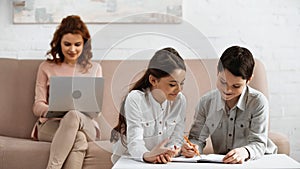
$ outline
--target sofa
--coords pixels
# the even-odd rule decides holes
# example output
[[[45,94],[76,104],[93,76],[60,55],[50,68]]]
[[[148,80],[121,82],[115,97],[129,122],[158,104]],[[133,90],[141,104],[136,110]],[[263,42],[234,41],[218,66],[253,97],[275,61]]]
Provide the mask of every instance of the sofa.
[[[32,140],[30,136],[32,128],[37,119],[32,112],[32,107],[34,100],[34,89],[37,70],[39,65],[43,60],[24,60],[0,58],[0,77],[1,81],[0,94],[0,169],[45,169],[49,155],[50,143],[46,142]],[[100,141],[90,142],[83,168],[86,169],[107,169],[113,167],[110,160],[112,144],[109,141],[111,129],[118,123],[118,112],[120,105],[122,99],[128,90],[130,84],[143,74],[148,62],[147,60],[99,60],[103,70],[103,75],[105,80],[104,89],[104,97],[102,111],[101,115],[96,119],[100,126],[101,133],[101,137]],[[187,70],[186,80],[183,88],[183,92],[187,99],[186,125],[185,130],[187,135],[192,122],[194,113],[194,109],[201,95],[215,87],[216,77],[216,67],[218,59],[190,59],[186,60]],[[256,65],[253,79],[249,85],[254,88],[258,89],[268,97],[268,87],[266,74],[263,63],[256,59]],[[269,137],[278,147],[278,153],[290,154],[290,144],[288,138],[284,135],[277,132],[269,131]],[[204,153],[213,153],[209,140]]]

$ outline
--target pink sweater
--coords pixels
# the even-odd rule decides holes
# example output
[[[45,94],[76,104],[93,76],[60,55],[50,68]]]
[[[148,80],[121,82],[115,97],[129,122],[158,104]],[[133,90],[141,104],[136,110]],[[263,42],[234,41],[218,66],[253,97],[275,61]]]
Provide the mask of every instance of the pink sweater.
[[[35,99],[33,107],[33,112],[36,116],[40,117],[39,120],[40,122],[44,122],[48,120],[48,118],[44,118],[44,117],[48,111],[48,101],[49,91],[50,77],[53,76],[81,76],[98,77],[102,77],[102,71],[101,67],[99,63],[92,62],[92,67],[87,71],[89,72],[84,73],[80,72],[81,68],[79,65],[74,66],[64,63],[60,64],[56,64],[48,61],[45,61],[40,64],[37,74],[35,92]],[[36,132],[34,127],[33,133]]]

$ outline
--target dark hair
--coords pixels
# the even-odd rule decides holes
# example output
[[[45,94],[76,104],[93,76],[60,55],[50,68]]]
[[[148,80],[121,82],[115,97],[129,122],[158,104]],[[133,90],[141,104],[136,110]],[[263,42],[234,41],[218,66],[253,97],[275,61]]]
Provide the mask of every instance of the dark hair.
[[[174,49],[170,47],[169,47],[157,51],[151,59],[150,61],[147,69],[143,76],[135,83],[134,83],[132,88],[130,88],[129,92],[133,90],[136,90],[145,91],[146,89],[151,87],[151,83],[149,81],[149,76],[151,75],[159,79],[165,77],[170,76],[170,74],[172,74],[174,70],[179,69],[186,71],[186,67],[184,61],[177,51]],[[115,126],[111,132],[111,136],[110,141],[113,142],[117,141],[121,136],[122,145],[123,144],[125,144],[125,139],[127,127],[124,108],[126,97],[125,97],[121,104],[120,112],[119,117],[119,121],[116,127]]]
[[[92,57],[91,46],[91,41],[89,32],[86,25],[81,19],[79,16],[75,15],[71,15],[66,17],[65,17],[57,28],[53,36],[53,38],[50,44],[51,48],[47,53],[47,56],[51,54],[52,58],[47,58],[47,60],[58,64],[64,62],[64,56],[62,52],[61,46],[61,42],[62,38],[64,35],[69,33],[74,34],[80,34],[82,37],[84,41],[84,45],[83,50],[81,54],[78,59],[77,63],[83,67],[81,68],[87,69],[91,67],[92,65],[90,61]]]
[[[226,69],[233,74],[233,75],[242,77],[242,79],[249,80],[251,77],[253,73],[255,62],[253,57],[250,51],[247,49],[243,47],[237,46],[233,46],[228,48],[223,52],[223,53],[219,60],[218,65],[218,72],[224,71]]]

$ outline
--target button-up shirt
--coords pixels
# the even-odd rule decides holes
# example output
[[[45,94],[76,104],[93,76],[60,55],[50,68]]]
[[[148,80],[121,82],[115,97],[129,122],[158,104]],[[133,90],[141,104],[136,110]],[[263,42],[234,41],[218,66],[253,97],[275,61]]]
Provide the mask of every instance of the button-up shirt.
[[[166,146],[174,148],[174,145],[178,147],[182,145],[185,123],[185,117],[186,101],[185,96],[181,93],[179,93],[174,101],[170,101],[166,100],[161,104],[156,101],[153,97],[150,91],[143,92],[138,90],[135,90],[130,92],[126,98],[125,105],[125,113],[127,125],[127,147],[121,148],[122,144],[119,140],[116,144],[115,142],[113,153],[117,155],[128,154],[138,160],[143,160],[143,154],[150,151],[155,146],[162,142],[164,139],[169,138],[170,140]],[[124,151],[126,152],[120,152],[119,150]]]
[[[192,142],[198,144],[201,153],[206,144],[206,139],[210,136],[212,141],[214,152],[220,154],[225,154],[234,148],[245,147],[248,151],[251,159],[255,159],[260,157],[266,153],[275,153],[277,150],[277,146],[269,140],[267,135],[268,129],[268,117],[269,111],[268,102],[265,96],[260,92],[248,86],[246,86],[241,94],[237,103],[234,107],[229,110],[226,110],[225,102],[221,97],[219,90],[214,90],[201,97],[196,109],[194,119],[194,123],[191,128],[189,138],[190,136]]]

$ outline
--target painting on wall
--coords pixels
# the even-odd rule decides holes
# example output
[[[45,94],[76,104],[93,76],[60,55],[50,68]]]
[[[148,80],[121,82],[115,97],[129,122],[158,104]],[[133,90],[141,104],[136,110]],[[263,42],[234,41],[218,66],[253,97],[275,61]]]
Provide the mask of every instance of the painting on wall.
[[[67,0],[22,0],[24,1],[15,0],[13,3],[13,23],[59,23],[65,16],[73,14],[81,16],[86,23],[172,23],[180,23],[182,16],[182,0],[128,0]]]

